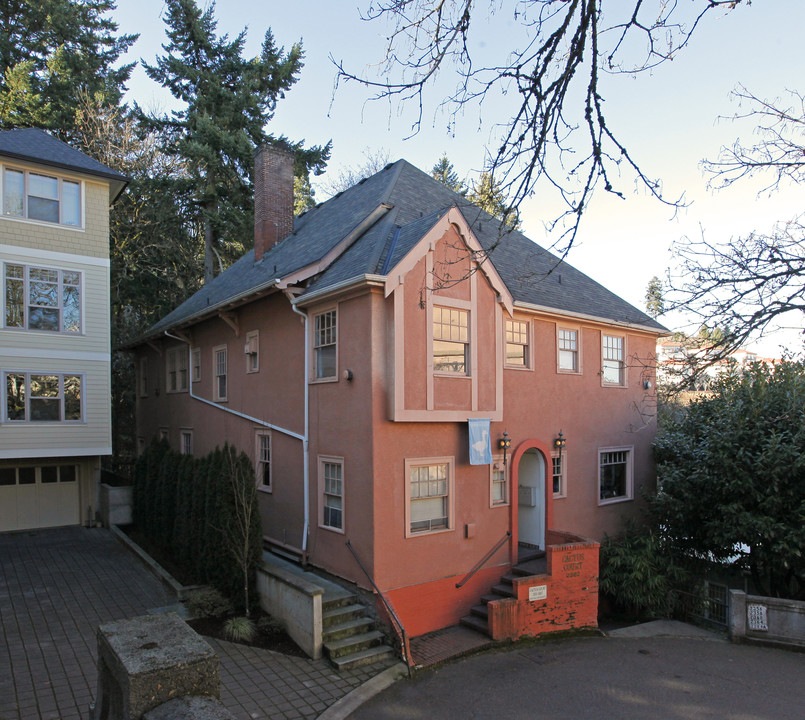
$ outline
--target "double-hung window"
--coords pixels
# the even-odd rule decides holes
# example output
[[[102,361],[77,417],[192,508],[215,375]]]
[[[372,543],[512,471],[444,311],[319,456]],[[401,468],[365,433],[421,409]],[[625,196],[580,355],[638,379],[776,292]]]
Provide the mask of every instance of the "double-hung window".
[[[344,526],[344,492],[343,459],[339,458],[320,458],[320,474],[322,509],[322,526],[343,532]]]
[[[508,505],[509,501],[508,496],[508,485],[506,475],[506,468],[502,461],[502,458],[493,458],[493,462],[490,468],[490,506],[494,507],[499,506]]]
[[[30,266],[18,264],[6,263],[4,267],[4,300],[5,304],[4,319],[5,327],[68,333],[81,333],[81,306],[82,274],[76,271]]]
[[[632,448],[604,448],[599,451],[599,504],[632,499],[633,495],[632,470]]]
[[[192,377],[191,382],[199,382],[201,379],[201,352],[200,348],[194,348],[191,353],[192,361]]]
[[[139,397],[148,397],[148,357],[141,357],[139,360],[139,370],[138,374],[139,386]]]
[[[193,455],[193,431],[189,429],[182,429],[180,432],[180,454]]]
[[[604,335],[602,337],[602,379],[604,384],[611,385],[625,385],[624,343],[624,337]]]
[[[432,458],[434,459],[406,460],[407,512],[407,522],[406,535],[410,536],[418,534],[453,529],[454,464],[453,458]]]
[[[433,372],[465,375],[469,374],[469,312],[461,309],[437,306],[433,306]]]
[[[337,347],[337,310],[330,310],[319,314],[314,317],[314,331],[313,346],[315,379],[326,379],[335,378],[337,373],[336,351]]]
[[[271,458],[271,435],[270,431],[258,431],[256,435],[256,454],[255,463],[257,488],[269,492],[272,490]]]
[[[525,321],[511,320],[506,320],[506,353],[505,364],[510,367],[527,368],[529,365],[529,323]]]
[[[565,328],[557,328],[558,368],[560,372],[567,372],[576,373],[580,371],[579,354],[578,330]]]
[[[552,456],[552,494],[556,498],[566,497],[566,477],[567,453],[557,453]]]
[[[178,347],[167,351],[166,358],[166,387],[168,392],[186,392],[188,388],[187,351],[185,347]]]
[[[6,167],[3,173],[2,213],[6,216],[79,227],[82,223],[81,183],[54,176],[18,169]]]
[[[217,401],[226,401],[228,389],[227,386],[227,346],[219,346],[213,349],[214,387],[214,399]]]
[[[5,421],[10,422],[83,422],[82,394],[83,376],[75,374],[48,374],[24,372],[6,372],[5,377]]]

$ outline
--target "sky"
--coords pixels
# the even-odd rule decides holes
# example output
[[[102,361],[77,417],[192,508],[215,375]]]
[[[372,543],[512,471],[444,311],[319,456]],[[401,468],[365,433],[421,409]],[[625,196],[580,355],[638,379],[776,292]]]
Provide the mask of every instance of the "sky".
[[[720,147],[732,144],[737,137],[751,141],[752,124],[727,120],[739,109],[729,95],[739,83],[765,100],[783,97],[787,89],[799,89],[803,66],[801,30],[805,14],[802,0],[757,1],[748,6],[708,14],[687,46],[671,61],[638,76],[606,76],[604,82],[608,122],[647,175],[661,180],[668,198],[684,197],[686,207],[675,211],[636,189],[632,178],[625,174],[619,183],[626,199],[596,194],[566,261],[643,310],[647,285],[654,275],[663,278],[673,265],[672,246],[685,237],[704,237],[711,242],[725,242],[753,231],[769,231],[776,222],[790,219],[802,213],[802,196],[795,186],[784,186],[774,195],[758,194],[764,183],[747,181],[722,191],[709,191],[700,161],[717,157]],[[375,66],[382,60],[388,26],[360,19],[370,0],[296,0],[292,3],[273,0],[219,0],[215,7],[219,33],[234,35],[247,27],[247,56],[257,55],[267,28],[272,30],[276,43],[287,48],[301,39],[306,59],[299,81],[280,103],[267,131],[314,145],[333,140],[329,174],[362,164],[366,153],[387,152],[391,162],[401,157],[427,172],[445,151],[461,177],[472,177],[484,168],[485,143],[492,142],[496,124],[508,120],[507,99],[465,109],[452,128],[437,103],[454,85],[456,80],[444,72],[427,98],[421,129],[412,137],[413,107],[368,101],[372,92],[355,84],[335,86],[334,57],[355,73],[377,77]],[[121,32],[141,34],[126,59],[153,62],[164,42],[163,0],[119,0],[115,16]],[[513,0],[475,3],[483,31],[473,36],[472,50],[480,57],[498,57],[522,39],[512,15]],[[540,190],[520,207],[524,234],[548,248],[557,240],[545,228],[557,209],[546,190]],[[172,98],[137,67],[129,85],[128,99],[152,110],[169,110]],[[802,351],[802,332],[783,330],[755,344],[754,349],[768,356],[780,356],[780,348]],[[672,330],[695,330],[682,314],[658,318]],[[317,200],[325,200],[326,173],[317,186]],[[802,324],[802,318],[785,318],[786,325]]]

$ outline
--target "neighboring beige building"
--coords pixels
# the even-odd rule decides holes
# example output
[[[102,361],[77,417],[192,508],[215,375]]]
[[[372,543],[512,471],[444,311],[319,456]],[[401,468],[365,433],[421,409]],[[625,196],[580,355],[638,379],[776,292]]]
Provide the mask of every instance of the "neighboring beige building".
[[[0,386],[2,394],[0,413],[0,531],[81,524],[95,519],[101,456],[111,454],[109,206],[125,187],[128,179],[39,129],[0,131],[0,269],[3,291],[0,300]]]

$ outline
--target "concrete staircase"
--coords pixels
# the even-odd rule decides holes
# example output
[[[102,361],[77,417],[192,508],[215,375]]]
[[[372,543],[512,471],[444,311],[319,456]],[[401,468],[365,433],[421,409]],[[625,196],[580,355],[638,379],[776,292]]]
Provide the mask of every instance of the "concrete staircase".
[[[375,621],[367,615],[366,608],[358,602],[355,595],[344,594],[334,598],[325,599],[322,605],[322,620],[323,628],[322,637],[324,654],[338,671],[373,663],[394,656],[394,650],[384,643],[384,636],[376,627]]]
[[[501,577],[501,581],[492,587],[490,593],[481,596],[479,603],[471,608],[470,614],[461,618],[460,622],[462,626],[470,628],[489,636],[488,619],[488,603],[501,598],[514,596],[513,583],[514,578],[531,576],[547,572],[547,564],[544,551],[532,555],[527,559],[512,567],[510,571]]]

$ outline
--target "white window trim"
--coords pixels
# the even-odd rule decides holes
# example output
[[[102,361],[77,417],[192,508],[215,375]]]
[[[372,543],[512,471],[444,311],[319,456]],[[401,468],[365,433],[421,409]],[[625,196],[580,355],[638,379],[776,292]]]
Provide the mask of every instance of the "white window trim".
[[[246,364],[246,374],[258,373],[260,369],[259,334],[259,330],[254,330],[247,333],[245,339],[245,345],[244,352]],[[254,356],[254,367],[251,367],[252,361],[252,356]],[[255,352],[249,352],[251,348]]]
[[[160,441],[163,440],[170,441],[170,435],[169,428],[165,427],[158,427],[158,438]]]
[[[597,490],[598,505],[601,506],[631,501],[634,499],[634,446],[615,446],[611,447],[603,447],[598,449],[597,464],[597,473],[598,477]],[[605,499],[601,499],[601,464],[602,454],[609,452],[624,452],[628,453],[626,468],[627,473],[626,484],[626,495]]]
[[[446,456],[442,457],[414,458],[405,458],[405,538],[425,537],[448,532],[453,532],[455,528],[455,460],[453,456]],[[439,464],[448,464],[448,510],[447,527],[434,530],[411,532],[411,521],[410,472],[412,468]]]
[[[185,345],[168,349],[165,358],[165,368],[166,378],[165,387],[167,393],[182,393],[188,391],[189,370],[187,367],[187,351]],[[176,385],[175,389],[170,389],[170,367],[171,357],[175,363]],[[181,380],[182,362],[184,362],[184,384]]]
[[[527,370],[532,371],[534,367],[533,356],[533,326],[530,318],[516,317],[504,319],[503,327],[504,333],[503,347],[504,357],[504,367],[508,369],[519,370]],[[525,365],[511,364],[507,362],[508,357],[506,348],[507,344],[506,334],[507,332],[507,326],[509,322],[525,323],[526,327],[527,338],[526,342]]]
[[[555,328],[556,346],[556,363],[557,373],[575,375],[581,375],[583,366],[582,357],[582,327],[557,323]],[[576,370],[560,368],[560,331],[571,331],[576,333]]]
[[[197,347],[191,349],[191,382],[195,383],[201,381],[201,349]]]
[[[336,456],[318,455],[318,476],[319,504],[318,523],[320,528],[341,534],[345,534],[346,518],[346,483],[344,461],[344,457]],[[325,488],[324,467],[325,463],[341,465],[341,493],[342,507],[341,511],[342,527],[338,528],[330,525],[326,525],[324,521],[325,495]]]
[[[616,334],[601,332],[601,339],[600,347],[601,359],[601,384],[603,387],[618,388],[624,388],[628,387],[628,374],[627,361],[628,353],[627,336],[624,334]],[[604,340],[606,337],[622,339],[621,382],[615,383],[606,382],[604,379]]]
[[[13,221],[49,227],[57,227],[61,229],[81,232],[85,231],[86,223],[86,183],[78,177],[53,172],[49,169],[30,169],[10,164],[0,163],[0,218]],[[59,209],[60,219],[57,223],[27,217],[28,179],[30,173],[47,177],[54,177],[58,180],[59,192]],[[24,173],[24,200],[25,214],[21,216],[6,214],[5,209],[5,170],[15,171]],[[63,181],[79,184],[79,205],[80,221],[78,225],[68,224],[61,222],[62,210],[62,191]]]
[[[507,465],[504,465],[502,455],[494,455],[492,464],[489,467],[489,508],[507,507],[510,506],[510,473]],[[502,469],[504,473],[504,492],[505,500],[502,502],[494,502],[495,470],[500,470]]]
[[[556,493],[553,493],[553,498],[559,499],[567,497],[567,479],[568,475],[567,468],[567,461],[568,455],[567,450],[562,449],[561,456],[558,450],[551,452],[551,460],[561,457],[560,491]],[[551,461],[551,475],[550,480],[552,489],[553,485],[553,464]],[[599,473],[600,471],[600,462],[599,464]]]
[[[258,491],[266,493],[273,493],[273,445],[273,440],[271,430],[257,430],[255,433],[255,459],[254,466],[256,474],[255,479],[256,486]],[[269,448],[268,471],[268,475],[269,481],[267,485],[262,482],[260,470],[263,463],[261,459],[261,437],[268,437]]]
[[[219,345],[212,348],[212,363],[213,385],[213,399],[217,402],[224,402],[228,401],[229,382],[229,366],[228,349],[227,345]],[[222,351],[226,353],[226,373],[222,376],[226,378],[226,393],[222,396],[219,392],[220,385],[219,381],[218,364],[218,353]]]
[[[181,454],[194,455],[194,434],[192,428],[180,428],[179,453]],[[189,439],[189,451],[186,451],[186,439]]]
[[[5,261],[2,265],[2,286],[0,294],[0,328],[16,332],[39,333],[72,337],[78,337],[86,335],[85,328],[85,273],[81,270],[22,262]],[[30,269],[58,272],[58,308],[61,327],[57,330],[52,330],[27,327],[29,320],[29,297]],[[64,273],[76,273],[79,277],[78,289],[79,303],[79,330],[75,332],[63,329],[64,321]],[[6,325],[7,295],[6,284],[9,279],[23,281],[23,327],[10,326]],[[23,278],[8,278],[7,269],[9,265],[21,266],[23,270]],[[68,282],[67,286],[74,286]]]
[[[0,376],[2,383],[2,416],[3,422],[13,425],[60,426],[67,425],[74,426],[87,424],[86,411],[86,373],[9,370],[3,372]],[[65,377],[78,377],[80,381],[80,419],[76,420],[61,419],[57,420],[30,420],[30,403],[32,398],[30,388],[30,375],[40,375],[55,376],[59,378],[59,399],[61,403],[60,413],[63,419],[65,411],[64,382]],[[23,375],[25,379],[25,419],[21,420],[8,418],[8,375]]]
[[[310,349],[311,355],[308,361],[310,365],[310,383],[314,384],[332,382],[338,382],[339,354],[339,338],[341,322],[340,314],[338,306],[334,306],[323,308],[312,314],[310,324]],[[334,374],[331,376],[317,377],[317,365],[316,360],[317,356],[316,337],[316,318],[330,312],[335,312],[335,351]]]

